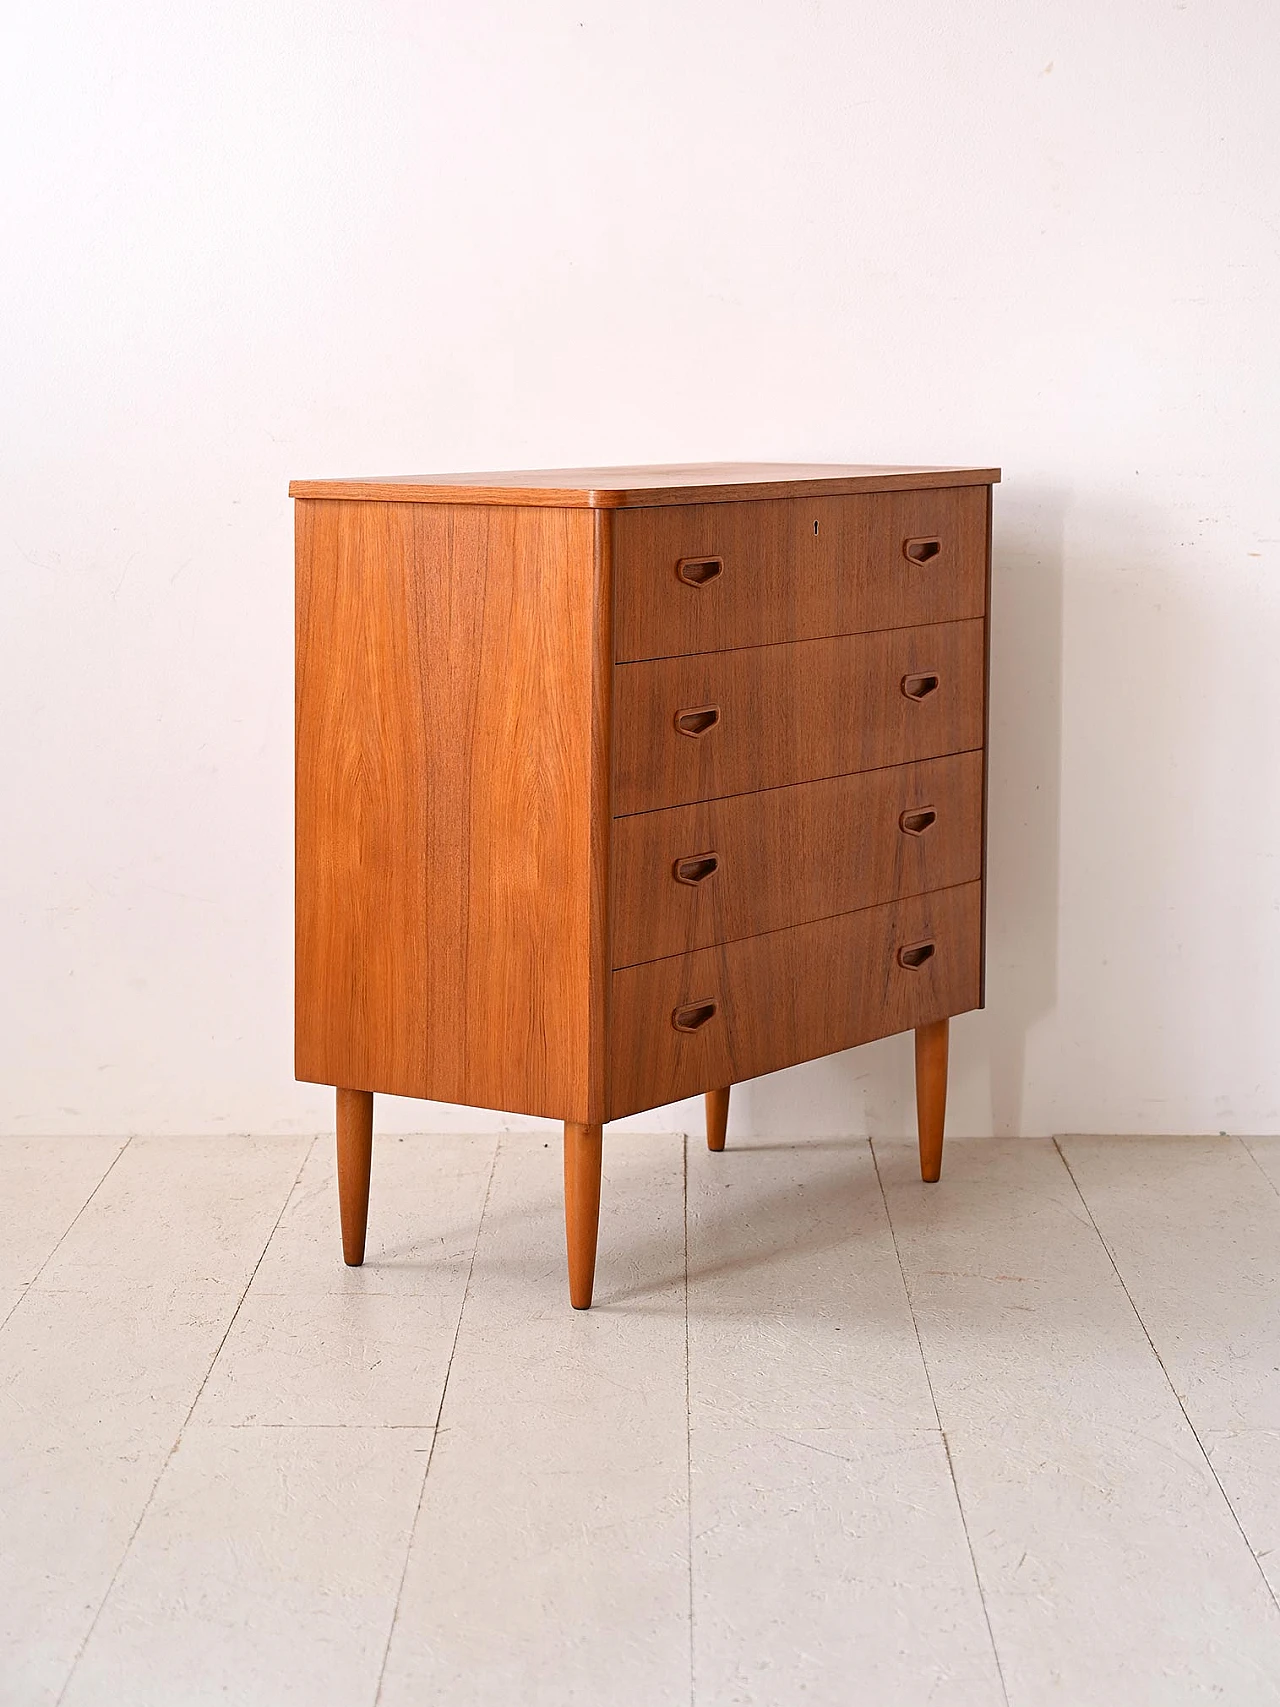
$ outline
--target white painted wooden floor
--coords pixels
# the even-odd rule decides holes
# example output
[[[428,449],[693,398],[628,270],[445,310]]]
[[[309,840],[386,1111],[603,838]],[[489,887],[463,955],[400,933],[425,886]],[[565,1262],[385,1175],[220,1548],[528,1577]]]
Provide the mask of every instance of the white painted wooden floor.
[[[719,1157],[692,1140],[608,1134],[596,1309],[570,1312],[563,1273],[559,1147],[538,1137],[378,1139],[369,1260],[362,1272],[341,1267],[329,1139],[0,1140],[0,1703],[182,1707],[204,1703],[367,1707],[589,1707],[1066,1704],[1280,1704],[1280,1139],[948,1141],[942,1185],[921,1187],[912,1146],[854,1141],[736,1142]]]

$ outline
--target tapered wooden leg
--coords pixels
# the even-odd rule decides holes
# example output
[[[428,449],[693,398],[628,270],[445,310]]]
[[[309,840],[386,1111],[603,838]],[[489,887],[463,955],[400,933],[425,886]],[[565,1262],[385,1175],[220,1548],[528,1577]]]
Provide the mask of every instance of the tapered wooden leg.
[[[730,1087],[707,1092],[705,1096],[706,1122],[706,1133],[708,1149],[714,1152],[724,1151],[725,1146],[730,1096]]]
[[[949,1021],[943,1020],[915,1029],[916,1098],[921,1174],[924,1182],[937,1182],[940,1177],[943,1146],[947,1090]]]
[[[339,1088],[336,1093],[337,1158],[339,1202],[344,1262],[350,1266],[360,1266],[364,1259],[370,1183],[373,1121],[373,1093]]]
[[[598,1124],[578,1124],[566,1122],[564,1126],[564,1193],[570,1300],[574,1309],[588,1309],[592,1301],[598,1230],[602,1160],[602,1127]]]

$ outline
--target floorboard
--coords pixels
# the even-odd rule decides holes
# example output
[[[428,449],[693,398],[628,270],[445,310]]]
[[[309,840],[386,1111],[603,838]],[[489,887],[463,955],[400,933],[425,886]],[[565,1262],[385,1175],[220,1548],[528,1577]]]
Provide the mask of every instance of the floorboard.
[[[1280,1701],[1280,1619],[1247,1545],[1060,1154],[1051,1141],[987,1140],[949,1144],[943,1186],[921,1186],[912,1145],[877,1145],[889,1208],[1011,1707],[1165,1704]]]
[[[375,1151],[368,1262],[350,1271],[339,1260],[331,1139],[56,1140],[0,1146],[0,1173],[19,1230],[0,1270],[0,1697],[3,1707],[222,1702],[465,1707],[774,1707],[933,1702],[944,1707],[1170,1707],[1207,1702],[1280,1703],[1280,1259],[1280,1139],[949,1140],[942,1183],[922,1187],[913,1144],[859,1140],[735,1140],[718,1156],[691,1139],[608,1132],[595,1309],[567,1308],[558,1141],[528,1133],[380,1140]]]

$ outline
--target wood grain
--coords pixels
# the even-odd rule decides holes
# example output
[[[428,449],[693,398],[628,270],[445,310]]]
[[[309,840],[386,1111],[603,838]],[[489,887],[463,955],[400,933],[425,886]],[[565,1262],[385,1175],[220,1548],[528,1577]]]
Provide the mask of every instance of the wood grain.
[[[706,1137],[708,1149],[713,1152],[722,1152],[725,1148],[730,1100],[731,1086],[705,1092]]]
[[[587,1004],[589,1021],[587,1106],[593,1119],[602,1119],[607,1100],[608,1022],[611,997],[610,913],[613,818],[613,792],[611,767],[613,687],[612,588],[614,517],[610,511],[592,511],[594,568],[590,673],[591,713],[591,777],[589,801],[590,874],[588,935],[589,939]]]
[[[980,976],[981,884],[973,883],[816,923],[803,925],[614,972],[611,1026],[610,1119],[718,1088],[968,1010],[978,1005]],[[679,1032],[671,1023],[672,1014],[692,1003],[715,1004],[714,1015],[695,1032]],[[900,952],[925,942],[934,944],[932,956],[913,971],[899,962]]]
[[[948,1070],[949,1020],[945,1018],[917,1028],[915,1034],[915,1068],[919,1151],[922,1181],[936,1183],[940,1178],[944,1137]]]
[[[983,737],[984,622],[977,620],[615,666],[614,701],[614,811],[619,814],[646,811],[980,748]],[[682,708],[716,707],[720,720],[704,735],[689,738],[674,726]],[[904,677],[936,672],[938,688],[917,704],[899,690]]]
[[[599,1123],[589,1124],[565,1123],[563,1137],[565,1226],[570,1299],[573,1308],[582,1310],[590,1307],[592,1301],[597,1248],[602,1166],[602,1129]]]
[[[986,969],[986,924],[989,893],[987,879],[989,845],[987,833],[990,772],[990,730],[991,708],[990,691],[991,669],[991,623],[993,490],[990,486],[986,490],[986,559],[985,572],[986,588],[985,601],[988,614],[984,626],[983,691],[983,766],[982,789],[983,860],[981,874],[983,899],[982,936],[983,949],[980,1006],[985,1008]]]
[[[602,689],[599,556],[590,512],[316,501],[298,504],[296,1070],[300,1079],[582,1121],[600,1116],[602,1022],[590,1012],[606,966],[598,862],[603,856],[590,805],[600,794],[597,698]]]
[[[911,765],[899,766],[617,819],[613,837],[613,964],[618,968],[979,879],[982,861],[982,754],[965,753]],[[688,862],[697,856],[714,856],[712,875],[689,880]],[[925,807],[937,815],[928,827],[913,835],[902,823]]]
[[[344,1261],[349,1266],[361,1266],[364,1259],[370,1188],[373,1127],[373,1095],[364,1091],[336,1088],[336,1154],[341,1233]]]
[[[950,488],[723,504],[656,507],[622,512],[615,521],[615,645],[619,662],[979,617],[985,614],[987,487]],[[676,566],[688,559],[717,559],[723,567],[700,585],[680,577]],[[921,538],[938,549],[922,564],[908,559],[903,544]]]
[[[716,503],[763,497],[810,496],[824,493],[900,490],[929,487],[988,484],[1001,478],[999,469],[889,465],[785,463],[711,463],[449,474],[293,481],[288,490],[294,498],[565,507],[610,508],[701,502]]]

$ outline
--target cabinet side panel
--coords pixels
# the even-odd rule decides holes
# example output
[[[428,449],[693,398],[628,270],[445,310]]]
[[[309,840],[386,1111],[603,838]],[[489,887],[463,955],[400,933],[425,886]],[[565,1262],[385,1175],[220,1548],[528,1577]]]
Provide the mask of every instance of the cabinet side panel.
[[[987,956],[988,848],[990,749],[991,611],[992,578],[992,544],[994,488],[990,485],[986,489],[985,611],[984,628],[983,733],[982,812],[982,891],[980,985],[978,1007],[985,1008]]]
[[[589,1095],[590,1122],[602,1121],[609,1101],[609,1019],[612,997],[612,951],[613,779],[611,762],[612,744],[615,513],[599,509],[593,513],[594,573],[593,651],[591,677],[593,750],[592,754],[590,890],[589,997],[591,1031]]]
[[[316,500],[298,505],[297,756],[297,1074],[301,1079],[583,1121],[600,1117],[590,1110],[592,675],[594,560],[591,512]]]

